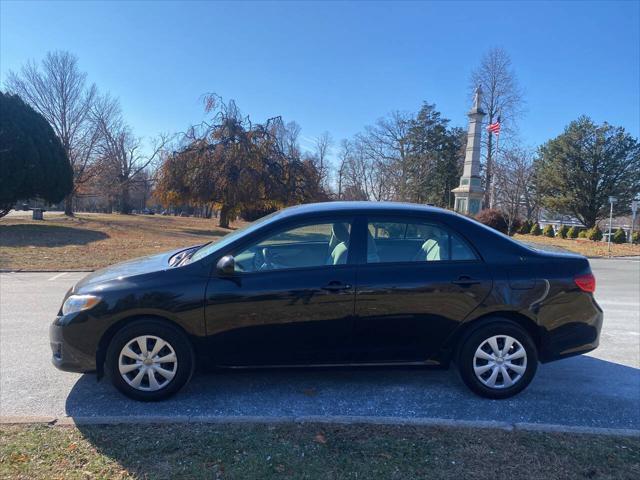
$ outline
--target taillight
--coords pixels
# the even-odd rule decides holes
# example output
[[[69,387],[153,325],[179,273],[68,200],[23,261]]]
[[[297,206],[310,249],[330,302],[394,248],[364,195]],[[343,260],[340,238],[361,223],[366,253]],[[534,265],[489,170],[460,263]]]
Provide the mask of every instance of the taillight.
[[[590,293],[594,293],[596,286],[596,281],[595,276],[591,273],[580,275],[574,277],[575,284],[583,291]]]

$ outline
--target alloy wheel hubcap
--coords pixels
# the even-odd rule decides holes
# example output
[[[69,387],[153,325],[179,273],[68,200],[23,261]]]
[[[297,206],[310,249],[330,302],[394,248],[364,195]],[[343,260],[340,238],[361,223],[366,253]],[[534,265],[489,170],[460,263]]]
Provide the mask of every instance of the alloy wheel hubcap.
[[[527,368],[527,357],[526,350],[519,341],[509,335],[495,335],[482,342],[476,351],[473,360],[473,366],[476,377],[486,386],[493,389],[502,389],[511,387],[521,380]]]
[[[121,350],[118,363],[119,371],[126,383],[137,390],[146,391],[157,391],[167,386],[174,377],[177,370],[177,357],[173,348],[169,343],[159,337],[146,335],[136,337],[128,342]]]

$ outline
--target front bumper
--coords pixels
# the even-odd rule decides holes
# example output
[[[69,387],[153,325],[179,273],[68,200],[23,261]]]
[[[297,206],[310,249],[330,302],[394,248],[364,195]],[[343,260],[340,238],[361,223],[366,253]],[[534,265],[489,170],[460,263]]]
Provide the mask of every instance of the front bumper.
[[[95,355],[90,355],[71,345],[67,338],[69,334],[70,326],[60,324],[61,317],[57,317],[50,327],[49,332],[50,343],[52,351],[52,362],[54,366],[63,371],[82,373],[88,373],[96,370],[96,362]]]

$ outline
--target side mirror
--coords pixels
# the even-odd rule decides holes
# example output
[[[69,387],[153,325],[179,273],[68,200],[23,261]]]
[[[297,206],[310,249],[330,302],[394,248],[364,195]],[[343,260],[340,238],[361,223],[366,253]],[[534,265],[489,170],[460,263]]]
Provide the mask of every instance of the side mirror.
[[[218,274],[222,276],[232,276],[235,272],[235,258],[231,255],[224,256],[218,261],[216,266]]]

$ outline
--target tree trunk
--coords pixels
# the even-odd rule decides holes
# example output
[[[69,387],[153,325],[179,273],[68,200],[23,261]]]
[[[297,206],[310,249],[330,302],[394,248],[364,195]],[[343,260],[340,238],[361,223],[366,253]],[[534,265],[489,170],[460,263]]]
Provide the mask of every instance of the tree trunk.
[[[229,217],[230,211],[229,207],[225,204],[223,204],[220,210],[219,221],[219,226],[222,228],[229,228]]]
[[[64,215],[68,216],[74,216],[73,207],[73,194],[70,194],[65,197]]]
[[[123,182],[120,187],[120,214],[131,214],[129,185],[128,182]]]
[[[584,215],[583,222],[584,223],[586,228],[592,228],[596,226],[598,220],[597,217],[597,213],[593,212],[589,212],[588,214]]]

